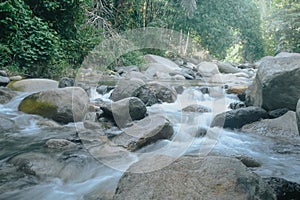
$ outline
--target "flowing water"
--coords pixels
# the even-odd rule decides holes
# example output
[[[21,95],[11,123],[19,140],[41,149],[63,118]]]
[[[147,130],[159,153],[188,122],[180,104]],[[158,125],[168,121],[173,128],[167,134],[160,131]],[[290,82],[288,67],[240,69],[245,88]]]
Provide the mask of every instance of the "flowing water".
[[[263,166],[251,169],[263,177],[275,176],[284,178],[288,180],[300,183],[300,138],[274,138],[251,134],[247,134],[219,128],[209,128],[213,116],[228,109],[228,104],[238,100],[232,95],[225,95],[218,86],[214,86],[215,90],[215,95],[202,94],[197,86],[191,85],[180,95],[175,103],[168,103],[158,104],[148,107],[148,114],[163,114],[172,122],[175,132],[174,137],[170,140],[162,140],[143,148],[132,154],[131,160],[127,160],[127,164],[115,162],[107,164],[94,158],[81,142],[77,134],[79,128],[72,123],[65,126],[52,127],[41,125],[40,121],[46,121],[42,117],[25,114],[17,111],[18,105],[23,98],[29,94],[21,93],[8,104],[0,105],[0,118],[5,119],[7,123],[12,123],[14,127],[6,130],[0,130],[0,199],[50,199],[103,199],[111,197],[124,170],[132,163],[151,155],[162,154],[177,158],[185,154],[204,156],[210,154],[215,155],[238,156],[248,156],[260,162]],[[62,151],[56,151],[45,148],[45,142],[52,138],[62,138],[67,139],[77,144],[78,148]],[[188,113],[182,112],[182,108],[193,104],[198,104],[209,107],[212,112],[206,113]],[[101,98],[108,102],[109,93],[103,96],[96,94],[95,90],[91,91],[91,100]],[[196,134],[204,128],[209,130],[204,137]],[[30,171],[30,167],[34,168],[34,172]],[[26,159],[31,161],[27,163]]]

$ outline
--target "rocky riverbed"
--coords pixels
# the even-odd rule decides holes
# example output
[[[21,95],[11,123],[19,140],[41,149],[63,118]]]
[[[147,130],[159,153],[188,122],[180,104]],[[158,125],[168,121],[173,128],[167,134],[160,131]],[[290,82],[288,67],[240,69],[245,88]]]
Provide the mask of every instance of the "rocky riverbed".
[[[63,78],[60,82],[44,79],[11,79],[2,71],[0,80],[4,80],[0,89],[0,199],[152,199],[300,199],[300,139],[299,135],[300,119],[300,54],[281,53],[275,57],[267,57],[253,65],[234,65],[220,61],[196,63],[173,61],[155,55],[146,55],[149,62],[142,72],[137,66],[119,68],[114,72],[106,74],[89,69],[81,69],[76,79]]]

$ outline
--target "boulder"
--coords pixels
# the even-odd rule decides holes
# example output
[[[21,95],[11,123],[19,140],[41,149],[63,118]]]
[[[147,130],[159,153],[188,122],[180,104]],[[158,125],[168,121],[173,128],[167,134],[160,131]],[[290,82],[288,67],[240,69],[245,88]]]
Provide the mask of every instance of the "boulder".
[[[224,73],[237,73],[242,71],[242,70],[231,65],[230,63],[226,62],[217,61],[216,63],[218,67],[219,71],[219,72]]]
[[[0,86],[6,86],[10,81],[10,79],[8,77],[0,76]]]
[[[89,98],[86,93],[82,88],[76,87],[69,87],[65,88],[59,88],[51,90],[43,91],[30,95],[23,99],[19,106],[19,110],[29,114],[37,114],[54,120],[61,123],[66,123],[73,122],[82,121],[88,109]]]
[[[173,128],[169,120],[162,116],[158,115],[153,115],[145,118],[139,121],[133,122],[133,126],[123,129],[123,133],[115,137],[114,137],[112,141],[119,146],[123,146],[125,148],[130,151],[135,151],[147,145],[155,142],[161,139],[168,139],[172,137],[173,133]]]
[[[7,88],[0,87],[0,104],[5,104],[9,102],[10,100],[16,96],[17,96],[17,93]]]
[[[291,111],[288,112],[282,116],[274,119],[266,119],[256,122],[249,124],[243,126],[241,130],[244,132],[251,133],[268,136],[282,136],[295,137],[299,136],[298,131],[296,120],[296,116],[295,112]]]
[[[297,124],[299,133],[300,135],[300,98],[297,104],[296,112]]]
[[[264,178],[263,180],[274,190],[276,194],[277,200],[287,200],[287,199],[291,200],[295,200],[299,199],[300,195],[300,184],[293,182],[288,181],[282,178],[275,177],[271,177],[269,178]]]
[[[257,175],[250,171],[238,160],[234,158],[211,156],[206,157],[186,156],[180,158],[168,165],[155,170],[150,169],[173,158],[166,156],[157,156],[152,158],[134,163],[123,175],[120,180],[113,199],[115,200],[124,199],[141,199],[145,200],[156,199],[197,199],[201,200],[214,199],[224,199],[228,200],[233,199],[237,200],[252,199],[270,200],[276,198],[273,190]],[[142,167],[149,168],[147,171],[142,169]]]
[[[211,112],[211,109],[205,106],[200,105],[196,104],[192,105],[190,105],[182,109],[182,112],[195,112],[200,113]]]
[[[146,85],[155,95],[159,102],[164,102],[171,103],[175,102],[177,98],[177,94],[176,91],[168,86],[161,83],[155,82],[151,82]]]
[[[60,79],[58,86],[60,88],[69,87],[73,87],[75,83],[74,79],[66,77],[64,77]]]
[[[47,79],[26,79],[22,80],[14,82],[10,82],[7,86],[9,88],[13,90],[24,92],[36,92],[48,90],[58,88],[58,82],[53,80]]]
[[[105,107],[103,105],[101,108],[103,111],[105,116],[111,117],[116,123],[118,127],[122,128],[126,126],[129,123],[135,120],[139,120],[144,118],[146,114],[147,110],[145,105],[139,98],[133,97],[129,97],[116,102],[113,102],[112,104]]]
[[[252,105],[261,107],[267,110],[274,110],[280,108],[287,108],[291,110],[295,111],[297,102],[300,97],[300,56],[294,56],[293,55],[286,57],[278,57],[265,59],[259,66],[256,76],[254,81],[250,87],[247,93],[246,101],[247,105]]]
[[[134,79],[121,79],[113,91],[110,97],[110,99],[114,101],[118,101],[125,98],[131,97],[135,96],[133,95],[141,86],[145,85],[144,81],[140,80],[142,79],[138,79],[132,78]]]
[[[228,112],[221,113],[215,116],[211,124],[211,127],[216,127],[214,126],[221,127],[234,129],[236,128],[240,128],[245,125],[248,124],[252,123],[261,119],[265,119],[269,117],[268,116],[267,112],[263,109],[258,107],[245,107],[247,108],[242,108],[234,110],[226,111]]]
[[[210,77],[216,74],[219,74],[218,66],[214,63],[210,62],[201,62],[201,63],[197,65],[198,74],[201,76],[208,77]]]

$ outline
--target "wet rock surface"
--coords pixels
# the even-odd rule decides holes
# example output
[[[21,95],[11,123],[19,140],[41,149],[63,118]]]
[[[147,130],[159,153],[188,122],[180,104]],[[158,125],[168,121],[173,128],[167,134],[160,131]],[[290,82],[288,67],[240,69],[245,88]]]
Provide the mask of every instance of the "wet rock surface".
[[[115,194],[113,199],[188,199],[272,199],[276,199],[274,191],[259,177],[247,169],[239,160],[232,158],[210,156],[205,158],[193,157],[183,157],[175,161],[171,164],[155,171],[150,171],[143,173],[135,173],[140,167],[147,164],[147,161],[143,162],[138,162],[132,165],[125,174],[121,177]],[[165,157],[153,158],[158,162],[163,162],[171,158]],[[149,170],[152,168],[150,159],[149,164]]]

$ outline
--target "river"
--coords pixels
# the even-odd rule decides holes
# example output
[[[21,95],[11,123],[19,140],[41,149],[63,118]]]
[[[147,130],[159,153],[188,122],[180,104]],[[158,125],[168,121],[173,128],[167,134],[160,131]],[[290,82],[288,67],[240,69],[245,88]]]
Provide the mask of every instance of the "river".
[[[16,199],[31,200],[36,199],[55,200],[104,199],[111,198],[124,171],[134,162],[159,153],[177,158],[184,155],[190,154],[202,156],[211,155],[242,156],[250,157],[261,163],[261,167],[251,168],[251,170],[263,177],[280,177],[300,184],[300,138],[275,138],[218,128],[209,128],[214,115],[227,110],[230,103],[238,100],[236,96],[227,94],[218,86],[214,86],[217,95],[203,94],[199,89],[202,85],[190,84],[174,103],[168,103],[156,104],[147,108],[149,114],[162,114],[172,122],[175,133],[171,140],[161,140],[130,154],[129,158],[118,160],[101,160],[87,150],[77,134],[82,124],[71,123],[64,126],[53,127],[45,126],[40,122],[46,120],[41,117],[22,113],[17,110],[19,102],[29,94],[21,93],[8,104],[0,105],[0,117],[6,120],[2,122],[15,124],[14,129],[0,130],[0,199]],[[56,151],[45,148],[45,142],[52,138],[62,138],[67,139],[77,144],[77,148],[63,151]],[[198,104],[209,107],[212,111],[208,113],[182,113],[182,108],[193,104]],[[99,95],[92,88],[91,101],[101,98],[105,101],[109,101],[109,94]],[[202,129],[208,129],[206,136],[194,135]]]

